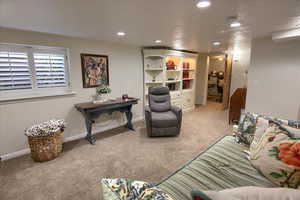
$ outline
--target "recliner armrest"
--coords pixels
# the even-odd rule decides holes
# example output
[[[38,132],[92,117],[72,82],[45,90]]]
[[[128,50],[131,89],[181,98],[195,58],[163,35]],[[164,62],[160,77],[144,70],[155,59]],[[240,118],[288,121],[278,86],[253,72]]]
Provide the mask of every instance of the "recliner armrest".
[[[181,113],[182,111],[182,109],[176,106],[171,106],[171,110],[175,115],[176,113],[176,115]]]
[[[151,110],[149,106],[145,106],[145,117],[146,125],[148,136],[151,136],[152,132],[152,115]]]
[[[149,106],[145,106],[145,112],[147,112],[151,113],[151,110]]]
[[[180,131],[182,120],[182,109],[178,107],[174,106],[171,106],[171,111],[176,115],[178,122],[178,127]]]

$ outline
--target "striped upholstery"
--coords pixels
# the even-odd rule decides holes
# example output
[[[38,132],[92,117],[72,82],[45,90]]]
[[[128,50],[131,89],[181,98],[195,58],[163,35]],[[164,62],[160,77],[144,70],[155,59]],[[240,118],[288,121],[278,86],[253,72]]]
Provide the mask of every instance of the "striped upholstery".
[[[254,168],[252,166],[250,162],[246,157],[246,153],[242,152],[244,147],[236,143],[233,136],[225,136],[212,145],[198,156],[161,182],[157,186],[172,196],[176,200],[191,199],[190,195],[191,189],[210,190],[220,190],[230,188],[245,186],[255,186],[276,187],[272,183],[265,178]]]

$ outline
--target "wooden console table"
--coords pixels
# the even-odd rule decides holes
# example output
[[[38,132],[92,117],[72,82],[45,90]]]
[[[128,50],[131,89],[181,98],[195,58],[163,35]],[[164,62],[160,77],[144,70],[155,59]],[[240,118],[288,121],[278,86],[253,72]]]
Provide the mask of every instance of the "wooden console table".
[[[131,109],[133,105],[138,103],[138,99],[134,98],[131,98],[126,101],[121,99],[122,98],[117,98],[119,99],[111,100],[97,104],[90,102],[75,104],[75,108],[82,113],[85,119],[86,128],[87,130],[87,134],[84,139],[88,140],[93,146],[95,144],[96,140],[92,135],[92,123],[96,122],[95,121],[93,121],[101,115],[101,114],[106,113],[112,114],[112,112],[117,111],[119,111],[126,114],[127,122],[125,126],[125,127],[129,129],[134,130],[132,123],[132,113]]]

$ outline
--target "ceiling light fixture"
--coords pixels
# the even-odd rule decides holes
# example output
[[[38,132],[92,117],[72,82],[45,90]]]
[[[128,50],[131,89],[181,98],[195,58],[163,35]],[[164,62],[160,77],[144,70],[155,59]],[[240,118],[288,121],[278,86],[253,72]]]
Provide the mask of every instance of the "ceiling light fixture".
[[[162,43],[162,41],[160,40],[155,40],[155,43]]]
[[[235,28],[236,27],[240,27],[242,25],[238,22],[234,22],[230,24],[230,27]]]
[[[210,0],[201,0],[197,3],[197,7],[200,8],[205,8],[210,6],[211,4]]]
[[[232,16],[228,18],[230,28],[231,27],[232,28],[236,28],[241,26],[241,23],[239,22],[237,17],[236,16]]]
[[[214,47],[215,46],[217,46],[221,45],[221,43],[217,41],[213,42]]]
[[[116,34],[119,36],[125,36],[126,34],[127,33],[121,31]]]

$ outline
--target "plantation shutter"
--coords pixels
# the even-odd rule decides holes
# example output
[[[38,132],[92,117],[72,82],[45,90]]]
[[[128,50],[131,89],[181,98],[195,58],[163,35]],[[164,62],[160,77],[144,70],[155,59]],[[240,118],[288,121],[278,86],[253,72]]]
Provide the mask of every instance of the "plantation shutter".
[[[1,51],[0,49],[0,91],[8,90],[25,89],[31,89],[32,87],[31,77],[31,73],[28,60],[28,56],[26,52],[19,52]]]
[[[40,53],[33,53],[34,64],[35,66],[36,83],[36,87],[39,88],[60,87],[66,87],[67,85],[66,75],[65,70],[65,55],[63,54]]]

